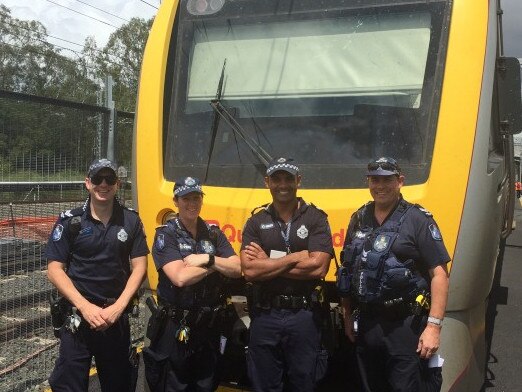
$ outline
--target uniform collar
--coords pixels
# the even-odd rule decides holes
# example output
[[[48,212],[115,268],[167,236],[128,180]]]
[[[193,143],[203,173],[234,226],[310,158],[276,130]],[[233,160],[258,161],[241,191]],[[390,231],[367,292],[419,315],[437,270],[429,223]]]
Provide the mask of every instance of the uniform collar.
[[[202,218],[198,216],[197,221],[197,238],[198,238],[207,231],[208,231],[208,227],[206,223]],[[178,216],[175,218],[176,224],[179,228],[187,233],[191,236],[191,234],[189,230],[185,227],[183,223],[179,218]]]
[[[116,197],[115,197],[113,201],[113,209],[111,217],[108,221],[120,221],[123,215],[123,208],[121,204],[119,202]],[[92,220],[96,220],[92,215],[90,205],[90,195],[85,202],[83,208],[87,217]]]
[[[294,212],[292,219],[293,220],[297,217],[303,214],[309,206],[301,197],[297,197],[299,207]],[[279,219],[277,212],[274,208],[273,203],[269,203],[264,209],[265,211],[275,219]]]

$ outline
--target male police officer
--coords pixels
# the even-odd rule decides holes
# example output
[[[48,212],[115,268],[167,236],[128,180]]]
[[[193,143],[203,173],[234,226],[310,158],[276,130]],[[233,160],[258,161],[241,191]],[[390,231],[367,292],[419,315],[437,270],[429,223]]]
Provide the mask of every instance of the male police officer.
[[[124,311],[140,286],[146,273],[146,256],[149,252],[140,218],[136,212],[122,206],[115,198],[119,183],[116,173],[116,165],[108,159],[98,159],[90,165],[85,183],[89,196],[83,207],[63,212],[54,227],[46,249],[49,279],[68,302],[68,319],[60,331],[60,354],[49,380],[52,391],[87,391],[92,356],[94,355],[102,391],[130,391],[132,366],[129,360],[130,350],[130,331],[127,315]]]
[[[417,205],[412,205],[403,199],[400,190],[404,183],[404,177],[395,159],[383,157],[369,163],[367,174],[369,189],[374,201],[366,204],[353,214],[349,224],[343,254],[343,265],[349,269],[350,282],[344,282],[341,286],[346,287],[351,284],[348,297],[343,299],[346,335],[355,343],[362,383],[364,391],[423,391],[426,385],[435,383],[439,390],[441,381],[440,368],[438,373],[427,370],[428,360],[439,349],[440,335],[447,300],[448,284],[448,273],[446,265],[450,259],[437,226],[430,213]],[[354,332],[354,324],[358,327],[357,339]],[[431,307],[427,300],[431,293]]]
[[[287,389],[301,392],[312,391],[317,380],[316,368],[325,358],[318,358],[320,351],[320,326],[313,309],[312,294],[328,271],[329,263],[333,253],[331,235],[326,214],[296,196],[301,179],[297,164],[291,159],[280,158],[271,162],[266,172],[265,183],[272,196],[272,203],[264,207],[247,221],[242,237],[241,266],[246,280],[252,282],[252,292],[248,301],[251,320],[247,364],[254,391],[281,391],[285,381]]]
[[[220,316],[226,302],[224,287],[224,277],[237,278],[241,276],[240,261],[222,231],[214,226],[210,226],[199,217],[203,203],[203,192],[199,178],[185,177],[175,182],[174,191],[174,203],[178,209],[178,216],[157,229],[153,249],[154,261],[159,272],[158,294],[161,311],[166,317],[155,336],[149,336],[152,345],[144,351],[144,356],[148,386],[153,391],[213,391],[217,385],[216,370],[219,359],[219,352],[223,353],[225,341],[220,335]],[[150,327],[155,322],[151,318]]]

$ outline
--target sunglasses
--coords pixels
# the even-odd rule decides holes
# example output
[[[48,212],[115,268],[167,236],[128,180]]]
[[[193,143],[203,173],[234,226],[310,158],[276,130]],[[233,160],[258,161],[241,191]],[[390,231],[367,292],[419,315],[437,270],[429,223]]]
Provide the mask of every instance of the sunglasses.
[[[115,185],[117,181],[117,177],[114,175],[96,175],[90,178],[91,183],[95,185],[100,185],[105,179],[106,184],[110,186]]]
[[[391,161],[389,162],[385,162],[373,163],[368,164],[368,170],[370,171],[374,171],[379,169],[398,173],[398,171],[396,163]]]

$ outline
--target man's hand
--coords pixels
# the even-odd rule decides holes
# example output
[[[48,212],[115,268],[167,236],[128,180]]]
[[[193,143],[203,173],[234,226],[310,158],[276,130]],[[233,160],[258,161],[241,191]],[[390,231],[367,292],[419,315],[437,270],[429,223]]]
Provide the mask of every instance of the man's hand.
[[[110,326],[105,319],[102,314],[104,309],[89,302],[84,305],[78,309],[81,313],[82,317],[89,325],[91,329],[98,331],[102,331],[106,329]]]
[[[345,334],[352,343],[355,343],[356,335],[354,329],[354,322],[353,318],[351,314],[343,313],[344,319],[344,326]]]
[[[438,351],[440,344],[440,333],[441,327],[434,324],[428,323],[426,327],[420,337],[418,345],[417,352],[422,359],[428,359],[434,354]]]
[[[269,258],[268,256],[261,247],[257,243],[253,242],[252,241],[249,245],[245,246],[245,247],[244,251],[246,255],[250,260],[257,259],[264,259]]]
[[[108,326],[105,329],[113,325],[121,316],[125,310],[125,307],[122,307],[119,303],[115,303],[101,310],[101,316]]]

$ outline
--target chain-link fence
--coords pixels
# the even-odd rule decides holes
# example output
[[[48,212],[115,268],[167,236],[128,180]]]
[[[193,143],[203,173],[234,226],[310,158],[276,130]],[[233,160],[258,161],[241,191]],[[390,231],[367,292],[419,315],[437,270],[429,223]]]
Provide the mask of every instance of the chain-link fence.
[[[109,112],[106,108],[100,107],[0,91],[0,345],[0,391],[15,391],[38,390],[44,388],[57,356],[59,341],[53,336],[48,299],[52,287],[46,277],[45,243],[60,212],[81,205],[88,195],[83,183],[88,165],[95,158],[106,156],[109,118]],[[124,167],[129,175],[132,137],[132,114],[122,113],[115,122],[115,160]],[[143,322],[138,319],[133,319],[133,338],[136,342],[143,337]],[[130,205],[130,184],[125,182],[118,195],[125,204]]]

